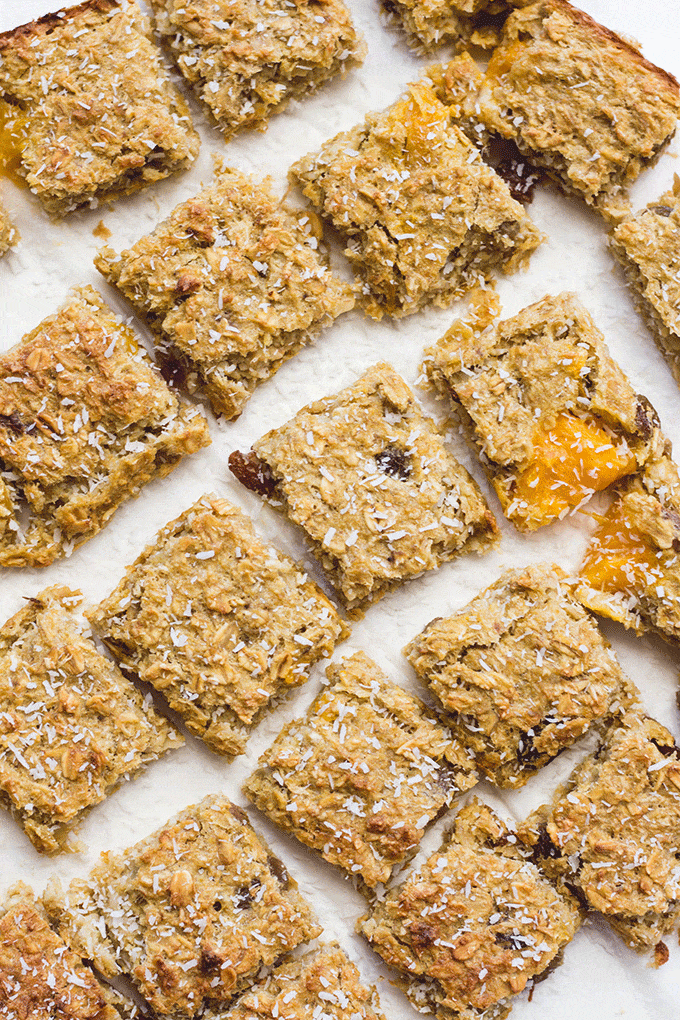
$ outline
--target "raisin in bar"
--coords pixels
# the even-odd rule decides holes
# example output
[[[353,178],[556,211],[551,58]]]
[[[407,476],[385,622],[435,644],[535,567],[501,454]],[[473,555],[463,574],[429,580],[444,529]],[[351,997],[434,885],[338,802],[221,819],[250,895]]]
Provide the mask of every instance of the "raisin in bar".
[[[338,945],[322,945],[319,949],[277,967],[266,977],[240,996],[234,1004],[224,1012],[203,1014],[203,1020],[384,1020],[376,989],[364,987],[357,969]]]
[[[187,105],[170,82],[152,38],[150,23],[133,0],[87,0],[81,4],[44,17],[0,35],[0,81],[5,149],[14,153],[18,172],[49,213],[61,216],[84,204],[113,199],[144,187],[192,164],[197,154],[200,141],[192,126]]]
[[[453,829],[427,861],[358,921],[357,928],[383,960],[399,973],[398,983],[420,1012],[434,1013],[438,1020],[501,1020],[510,1012],[512,997],[534,981],[543,979],[561,960],[562,951],[580,925],[580,912],[571,896],[562,896],[517,849],[517,838],[487,806],[475,801],[458,813]]]
[[[107,280],[121,291],[152,331],[165,372],[193,391],[203,387],[215,413],[237,418],[256,385],[272,376],[282,364],[338,316],[354,306],[353,290],[330,271],[327,256],[318,248],[319,226],[309,213],[290,209],[275,198],[266,182],[261,184],[216,160],[214,184],[180,205],[155,230],[120,255],[107,247],[100,251],[94,262]]]
[[[126,1001],[114,989],[98,980],[92,970],[51,928],[42,905],[27,885],[19,883],[8,891],[4,903],[0,905],[0,1016],[5,1020],[111,1020],[139,1016],[132,1002]]]
[[[476,762],[490,780],[502,787],[518,787],[594,726],[601,727],[612,723],[639,698],[637,690],[623,672],[593,617],[574,596],[574,584],[559,567],[534,566],[508,571],[467,606],[449,618],[433,620],[404,650],[417,674],[439,700],[445,718],[460,741],[474,753]]]
[[[276,963],[283,954],[322,932],[282,862],[276,858],[250,825],[246,814],[224,797],[213,795],[177,815],[159,830],[122,854],[108,855],[86,880],[74,880],[64,897],[57,882],[51,885],[44,900],[54,923],[74,947],[94,963],[104,976],[126,973],[157,1015],[186,1019],[199,1015],[204,1005],[219,1008],[256,979],[261,968]]]
[[[348,389],[303,408],[290,422],[264,435],[246,456],[237,450],[228,458],[231,469],[243,484],[262,495],[302,529],[351,616],[360,617],[366,608],[391,588],[466,551],[482,552],[499,536],[496,523],[475,481],[446,449],[433,421],[424,416],[408,386],[387,363],[375,366]]]
[[[155,543],[144,550],[111,595],[87,615],[93,627],[124,667],[161,691],[172,709],[179,713],[191,732],[203,738],[212,750],[230,756],[242,753],[250,730],[273,700],[307,680],[311,666],[322,656],[330,657],[335,643],[348,633],[334,606],[296,563],[258,538],[248,518],[225,500],[206,495],[161,531]]]
[[[305,157],[292,166],[290,176],[324,218],[329,219],[348,243],[345,252],[362,285],[362,304],[369,315],[379,319],[386,313],[396,316],[408,315],[429,304],[445,307],[479,281],[489,278],[495,268],[509,274],[523,266],[544,238],[494,170],[482,161],[476,148],[454,123],[453,110],[440,102],[427,80],[410,85],[406,96],[381,113],[368,115],[365,123],[326,142],[319,152]]]
[[[108,659],[104,658],[82,633],[82,626],[70,611],[81,602],[80,593],[53,586],[34,598],[0,628],[0,803],[11,811],[37,850],[48,853],[71,848],[69,834],[92,806],[102,801],[115,787],[171,748],[180,746],[185,742]]]
[[[638,310],[648,325],[661,351],[667,359],[676,380],[680,386],[680,177],[675,174],[673,188],[638,213],[630,216],[617,225],[610,236],[609,242],[611,250],[623,267]]]
[[[428,712],[425,705],[388,679],[366,655],[359,653],[326,669],[331,684],[317,696],[305,718],[292,720],[258,761],[258,768],[245,783],[244,790],[259,809],[329,861],[358,876],[369,890],[388,880],[394,867],[414,855],[427,825],[448,808],[457,794],[472,787],[477,779],[471,755]]]
[[[98,533],[121,503],[137,494],[145,483],[168,474],[183,457],[210,443],[208,424],[196,408],[181,404],[155,370],[129,327],[123,325],[92,288],[83,286],[65,308],[45,320],[0,359],[0,566],[47,565]]]
[[[577,767],[566,784],[557,791],[551,804],[538,809],[525,823],[519,835],[533,848],[534,858],[545,873],[561,887],[572,890],[592,909],[600,912],[627,944],[641,952],[655,947],[657,963],[665,962],[668,950],[660,942],[680,921],[680,752],[668,730],[649,717],[631,713],[625,716],[622,725],[611,730],[604,744]]]
[[[417,49],[426,51],[448,43],[458,46],[466,44],[489,49],[497,44],[501,27],[508,10],[508,2],[504,0],[382,0],[384,8],[390,13],[394,14],[407,34],[410,44]]]
[[[303,98],[329,79],[362,62],[366,53],[366,46],[354,28],[350,13],[341,0],[306,0],[302,4],[273,0],[194,0],[190,6],[182,0],[151,0],[157,29],[182,74],[224,134],[227,140],[242,127],[266,128],[271,115],[283,109],[290,100]]]
[[[566,192],[579,196],[612,220],[627,212],[626,187],[648,166],[656,160],[673,135],[680,110],[680,89],[674,77],[646,60],[637,49],[564,0],[537,0],[513,12],[504,23],[500,39],[476,92],[465,104],[466,118],[479,127],[480,137],[489,132],[514,142],[528,161],[546,170]]]
[[[613,483],[637,470],[646,460],[659,422],[647,399],[635,393],[623,372],[611,357],[600,330],[573,294],[565,293],[548,296],[512,317],[484,330],[458,320],[435,346],[426,351],[425,369],[434,383],[457,403],[507,517],[522,531],[531,531],[564,516]]]
[[[674,645],[680,642],[680,562],[677,557],[680,546],[680,480],[677,467],[671,459],[671,444],[659,433],[655,438],[652,455],[640,473],[624,480],[615,490],[615,497],[606,514],[600,518],[580,568],[580,582],[577,592],[580,601],[598,614],[615,620],[640,634],[651,629]]]

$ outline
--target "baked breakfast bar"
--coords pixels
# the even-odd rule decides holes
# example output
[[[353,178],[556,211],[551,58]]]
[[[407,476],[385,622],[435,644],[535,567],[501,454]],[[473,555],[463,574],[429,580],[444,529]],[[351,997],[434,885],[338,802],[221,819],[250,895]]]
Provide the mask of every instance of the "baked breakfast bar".
[[[129,327],[122,324],[94,289],[82,286],[63,309],[43,322],[0,358],[0,566],[43,566],[66,554],[101,530],[121,503],[138,494],[143,484],[165,476],[186,456],[211,443],[206,420],[197,409],[180,402],[163,381]]]
[[[436,697],[446,720],[462,744],[473,752],[477,766],[498,786],[519,788],[546,764],[590,730],[612,724],[640,697],[633,683],[624,674],[609,643],[600,632],[593,616],[582,606],[575,595],[576,582],[557,567],[540,565],[506,571],[497,581],[451,617],[435,619],[407,645],[405,653],[419,677]]]
[[[310,667],[321,657],[330,657],[336,642],[348,632],[335,607],[292,559],[258,538],[248,517],[226,501],[208,494],[167,525],[135,561],[112,594],[86,616],[125,669],[157,688],[194,734],[202,738],[212,750],[230,757],[243,752],[249,733],[273,701],[308,679]]]
[[[341,0],[196,0],[189,4],[182,0],[151,0],[156,27],[180,71],[228,140],[242,127],[266,128],[271,115],[283,109],[290,100],[303,98],[322,84],[364,60],[366,47],[361,36],[355,31],[349,10]]]
[[[107,280],[119,289],[151,329],[166,376],[186,385],[190,392],[204,390],[215,413],[236,419],[256,386],[273,375],[281,365],[339,315],[354,306],[353,290],[330,271],[327,254],[318,246],[321,235],[317,219],[308,212],[289,208],[275,198],[267,182],[260,183],[216,160],[214,183],[176,208],[154,231],[120,254],[107,247],[99,252],[94,263]]]
[[[3,124],[4,161],[12,157],[18,173],[50,214],[61,216],[84,204],[95,205],[98,199],[110,200],[134,192],[191,165],[200,147],[185,101],[171,83],[152,38],[150,22],[133,0],[87,0],[79,5],[54,13],[0,35],[0,118]]]
[[[259,760],[257,769],[244,784],[244,791],[261,811],[328,861],[359,877],[368,890],[388,881],[393,869],[414,855],[426,827],[451,805],[456,795],[474,786],[477,778],[472,757],[428,711],[424,704],[394,683],[362,652],[326,668],[330,685],[321,691],[304,717],[291,721]]]
[[[549,295],[510,318],[487,327],[457,320],[439,342],[426,351],[425,370],[435,385],[455,401],[506,515],[520,531],[533,531],[578,508],[595,493],[638,470],[650,454],[652,439],[659,429],[656,414],[646,398],[638,395],[609,353],[604,337],[574,294]]]
[[[185,741],[108,659],[102,656],[83,633],[83,623],[71,612],[81,601],[81,594],[60,586],[44,590],[0,628],[0,803],[11,811],[38,852],[51,853],[75,848],[69,837],[77,824],[92,807],[102,801],[120,784],[168,750],[182,745]]]
[[[247,455],[235,450],[228,459],[231,470],[246,487],[258,493],[302,529],[351,617],[360,617],[368,606],[397,585],[466,551],[482,552],[497,541],[498,527],[477,484],[448,451],[434,422],[423,414],[407,384],[385,362],[375,366],[350,387],[302,409],[290,422],[264,435]]]

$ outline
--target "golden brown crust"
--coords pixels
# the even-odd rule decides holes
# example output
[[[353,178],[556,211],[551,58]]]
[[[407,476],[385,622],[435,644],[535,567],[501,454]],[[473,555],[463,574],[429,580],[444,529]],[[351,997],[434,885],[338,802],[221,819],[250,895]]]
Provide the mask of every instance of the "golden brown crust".
[[[88,11],[105,14],[119,6],[119,0],[84,0],[84,2],[57,12],[48,13],[38,19],[4,32],[0,34],[0,51],[16,42],[32,35],[47,35],[52,29],[60,27],[67,20],[78,17]]]

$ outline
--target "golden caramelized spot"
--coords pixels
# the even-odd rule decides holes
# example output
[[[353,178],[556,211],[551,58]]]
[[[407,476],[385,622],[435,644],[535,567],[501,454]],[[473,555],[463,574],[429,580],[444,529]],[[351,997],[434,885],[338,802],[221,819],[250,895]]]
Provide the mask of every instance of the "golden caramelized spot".
[[[518,506],[509,516],[521,519],[526,525],[532,528],[547,524],[566,511],[577,506],[594,492],[601,491],[637,468],[636,460],[625,441],[615,445],[606,429],[591,418],[580,418],[568,413],[559,413],[552,428],[537,431],[534,441],[534,460],[516,479],[514,493]]]
[[[591,587],[604,592],[613,593],[633,590],[653,580],[654,575],[660,576],[664,568],[664,556],[662,551],[651,546],[632,522],[623,502],[617,500],[601,520],[601,526],[595,534],[587,550],[581,569],[581,575]]]
[[[121,323],[119,330],[120,341],[123,345],[123,349],[129,354],[134,355],[138,353],[139,349],[139,342],[137,336],[134,331],[130,326]]]
[[[409,94],[390,108],[387,125],[395,129],[403,128],[405,132],[404,147],[404,155],[411,162],[430,162],[433,148],[432,142],[449,128],[450,112],[439,100],[433,90],[420,82],[409,84]]]
[[[485,74],[486,82],[493,83],[498,82],[510,72],[515,62],[526,48],[519,39],[510,45],[506,46],[500,46],[495,49],[489,61]]]
[[[0,99],[0,174],[19,186],[26,187],[25,178],[18,172],[22,162],[22,154],[27,135],[27,121],[18,109]]]

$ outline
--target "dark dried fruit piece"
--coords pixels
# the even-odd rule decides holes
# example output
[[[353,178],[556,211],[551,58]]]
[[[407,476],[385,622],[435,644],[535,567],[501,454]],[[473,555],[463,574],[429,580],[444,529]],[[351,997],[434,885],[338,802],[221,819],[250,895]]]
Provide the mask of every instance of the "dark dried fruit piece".
[[[272,498],[276,496],[276,481],[267,463],[259,458],[253,450],[246,454],[237,450],[230,454],[228,460],[229,468],[238,480],[248,489],[262,496]]]
[[[25,431],[25,426],[20,417],[16,411],[12,411],[9,415],[0,414],[0,425],[3,425],[8,428],[17,435],[22,435]]]
[[[380,470],[387,475],[405,480],[411,475],[410,456],[404,449],[391,445],[375,456],[376,463]]]
[[[562,856],[561,850],[553,843],[548,833],[545,824],[538,831],[538,837],[533,847],[534,855],[543,858],[549,858],[556,859]]]
[[[284,888],[288,886],[290,882],[290,876],[284,864],[279,858],[272,854],[270,854],[267,859],[270,870]]]
[[[511,140],[494,137],[488,143],[483,153],[484,160],[490,164],[499,176],[507,183],[513,199],[527,206],[533,200],[535,188],[543,176],[542,172],[532,165]]]
[[[658,415],[654,407],[645,396],[638,394],[637,397],[638,401],[636,409],[636,427],[646,441],[650,438],[654,428],[659,426],[659,420]]]
[[[665,217],[669,217],[672,213],[672,207],[664,205],[660,205],[658,206],[652,207],[652,211],[658,215]]]

